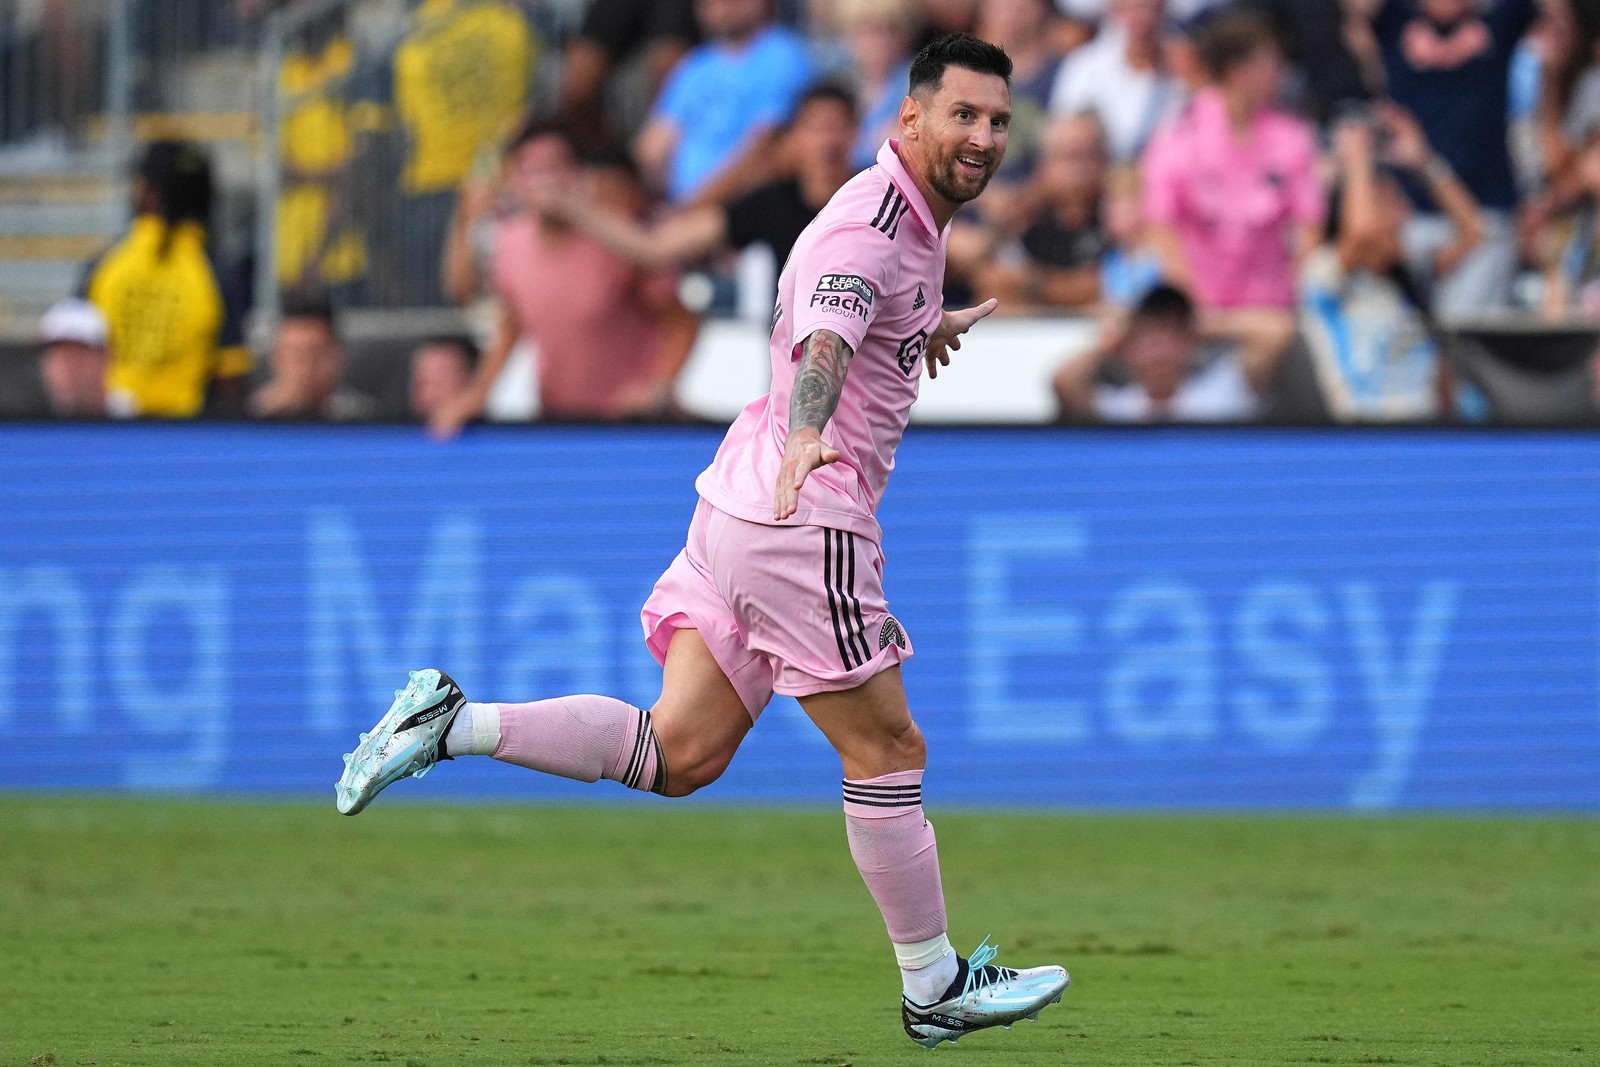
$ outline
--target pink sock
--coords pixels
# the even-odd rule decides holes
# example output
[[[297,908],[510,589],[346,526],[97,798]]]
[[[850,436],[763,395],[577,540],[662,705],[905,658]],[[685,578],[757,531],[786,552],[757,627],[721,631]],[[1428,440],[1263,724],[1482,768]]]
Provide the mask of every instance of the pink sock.
[[[492,755],[497,760],[589,783],[603,777],[640,790],[662,792],[666,787],[667,769],[651,724],[650,714],[614,698],[592,695],[576,695],[520,704],[499,704],[501,741]]]
[[[946,930],[946,918],[934,830],[921,809],[922,770],[909,770],[860,781],[846,779],[843,783],[845,812],[850,849],[857,866],[884,919],[890,938],[898,946],[914,946],[943,936]]]

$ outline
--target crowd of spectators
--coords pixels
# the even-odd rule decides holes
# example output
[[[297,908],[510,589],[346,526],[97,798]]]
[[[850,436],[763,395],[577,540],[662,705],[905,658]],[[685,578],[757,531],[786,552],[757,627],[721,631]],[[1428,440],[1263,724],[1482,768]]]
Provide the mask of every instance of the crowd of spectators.
[[[228,271],[205,256],[210,187],[194,145],[154,145],[144,161],[132,229],[88,273],[82,299],[51,312],[41,373],[56,411],[188,417],[206,408],[272,418],[363,419],[375,405],[342,385],[338,316],[351,308],[456,305],[489,308],[482,352],[467,338],[423,338],[406,367],[411,415],[446,436],[482,414],[493,383],[519,348],[532,352],[545,417],[662,419],[683,416],[673,391],[707,308],[769,305],[775,269],[825,200],[893,135],[911,56],[931,35],[961,29],[1001,43],[1015,61],[1011,147],[995,182],[952,223],[946,299],[999,297],[1002,314],[1093,317],[1099,339],[1064,362],[1054,384],[1064,419],[1235,421],[1267,416],[1287,367],[1298,366],[1336,420],[1454,420],[1492,416],[1493,401],[1454,369],[1452,323],[1505,311],[1567,325],[1600,318],[1600,0],[592,0],[566,34],[534,0],[414,0],[407,29],[386,50],[364,55],[340,6],[299,24],[279,73],[282,191],[277,207],[276,274],[283,297],[266,367],[252,368],[241,343],[242,310]],[[105,363],[104,390],[86,387],[97,359]],[[683,285],[686,271],[711,279],[711,286]]]

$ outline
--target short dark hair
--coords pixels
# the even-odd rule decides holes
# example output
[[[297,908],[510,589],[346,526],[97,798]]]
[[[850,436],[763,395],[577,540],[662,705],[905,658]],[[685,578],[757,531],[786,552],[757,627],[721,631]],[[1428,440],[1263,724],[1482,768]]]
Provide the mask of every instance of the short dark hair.
[[[312,290],[291,290],[282,296],[280,308],[280,322],[295,319],[309,319],[324,323],[331,334],[338,335],[332,302],[328,292],[314,289]]]
[[[1195,44],[1202,62],[1212,78],[1220,80],[1236,67],[1248,61],[1264,46],[1282,50],[1282,45],[1269,22],[1259,15],[1247,10],[1232,10],[1220,13],[1206,20],[1195,32]]]
[[[811,85],[797,100],[791,114],[796,117],[811,104],[822,101],[835,102],[846,108],[854,118],[859,115],[856,97],[840,84],[828,80]]]
[[[911,65],[908,92],[914,94],[923,90],[937,92],[946,69],[951,66],[1000,77],[1009,85],[1013,67],[1012,61],[1002,48],[966,33],[950,33],[937,38],[921,49]]]
[[[555,137],[561,140],[575,157],[579,155],[582,140],[571,121],[561,116],[534,115],[524,121],[507,143],[505,149],[507,155],[534,141],[547,137]]]
[[[1192,333],[1197,324],[1197,315],[1193,301],[1181,290],[1169,284],[1158,284],[1146,293],[1132,311],[1130,325],[1162,325]]]
[[[150,144],[138,162],[135,172],[147,191],[155,197],[160,215],[168,226],[191,223],[210,228],[214,196],[213,173],[208,155],[199,144],[179,140],[159,140]],[[169,247],[170,235],[162,239],[160,255],[164,258]]]

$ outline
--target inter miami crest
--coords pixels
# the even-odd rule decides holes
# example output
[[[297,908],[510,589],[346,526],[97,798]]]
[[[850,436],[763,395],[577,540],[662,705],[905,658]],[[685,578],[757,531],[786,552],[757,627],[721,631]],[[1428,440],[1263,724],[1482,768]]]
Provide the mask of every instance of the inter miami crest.
[[[879,640],[880,651],[892,644],[904,650],[909,642],[902,627],[893,616],[888,616],[880,629]]]
[[[900,343],[897,356],[898,364],[903,373],[909,376],[914,375],[923,357],[926,347],[927,335],[925,331],[919,330],[912,336],[907,338]]]

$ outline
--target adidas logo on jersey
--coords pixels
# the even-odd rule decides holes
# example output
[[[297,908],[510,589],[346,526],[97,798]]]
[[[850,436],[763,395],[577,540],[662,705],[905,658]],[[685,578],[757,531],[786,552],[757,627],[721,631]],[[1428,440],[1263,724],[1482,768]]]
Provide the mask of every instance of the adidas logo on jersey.
[[[919,284],[915,298],[912,306],[912,310],[919,310],[923,308],[926,303],[924,295],[923,287]]]

